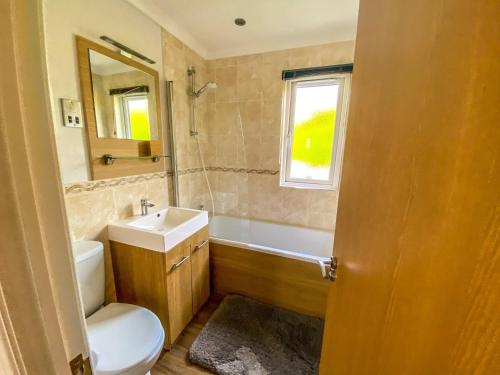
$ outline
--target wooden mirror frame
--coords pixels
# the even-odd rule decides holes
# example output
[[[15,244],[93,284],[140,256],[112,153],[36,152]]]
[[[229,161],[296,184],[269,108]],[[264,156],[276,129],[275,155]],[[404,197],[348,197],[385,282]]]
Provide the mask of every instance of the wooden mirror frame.
[[[157,71],[121,54],[80,36],[76,36],[76,41],[81,92],[84,115],[84,125],[87,134],[88,152],[92,179],[94,180],[157,172],[165,171],[165,162],[163,158],[154,163],[151,158],[115,160],[111,165],[104,164],[103,155],[108,154],[118,157],[124,157],[158,155],[163,155],[163,144],[160,99],[159,80],[159,75]],[[141,141],[128,139],[98,138],[93,93],[89,53],[90,49],[135,68],[153,76],[155,82],[157,119],[157,140]]]

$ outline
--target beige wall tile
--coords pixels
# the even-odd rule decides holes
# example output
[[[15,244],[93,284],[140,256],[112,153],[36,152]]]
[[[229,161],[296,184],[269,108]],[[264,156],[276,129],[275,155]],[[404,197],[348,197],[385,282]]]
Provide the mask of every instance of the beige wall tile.
[[[146,197],[153,203],[158,207],[167,207],[172,200],[169,200],[169,194],[168,187],[171,179],[159,179],[155,180],[151,180],[146,183]]]
[[[85,193],[74,194],[65,196],[67,214],[70,225],[70,229],[74,240],[95,239],[102,237],[103,233],[107,231],[107,225],[117,217],[114,204],[114,200],[113,189]]]
[[[310,227],[309,212],[306,210],[295,210],[293,211],[285,211],[283,215],[283,219],[282,222],[293,225],[303,226],[306,227]],[[330,230],[334,227],[329,227],[331,228],[319,228],[321,229],[325,229]]]
[[[335,230],[336,217],[336,213],[318,213],[310,212],[308,219],[307,226],[314,228],[323,229],[333,231]]]
[[[287,68],[289,64],[290,54],[290,50],[288,49],[289,50],[284,50],[274,51],[262,54],[262,63],[265,64],[274,64],[281,65],[284,67],[282,68]]]
[[[166,31],[167,30],[162,30],[162,35],[163,41],[165,45],[172,46],[178,49],[184,49],[185,45],[178,39],[172,34]]]
[[[238,152],[237,143],[237,136],[227,136],[223,137],[218,141],[216,151],[216,161],[217,165],[228,167],[238,167],[238,159],[237,150]]]
[[[251,65],[258,66],[262,64],[265,53],[260,53],[262,54],[257,54],[243,55],[236,57],[236,65],[240,66],[247,65]]]
[[[215,109],[215,113],[214,122],[208,125],[212,128],[211,130],[214,135],[223,136],[237,135],[240,131],[239,125],[238,110],[238,105],[234,103],[223,102],[221,103],[216,103]]]
[[[237,65],[237,100],[241,101],[248,100],[261,100],[262,86],[261,65],[247,64]]]
[[[261,129],[262,100],[250,100],[248,101],[243,101],[238,103],[239,107],[239,113],[241,116],[241,122],[242,132],[244,136],[259,136]]]
[[[333,43],[325,46],[325,48],[321,48],[318,52],[320,59],[321,65],[331,65],[345,63],[352,63],[354,54],[354,42],[350,41],[345,41],[347,42]]]
[[[261,169],[261,135],[248,135],[244,137],[245,146],[246,144],[245,151],[245,159],[246,163],[243,167],[254,169]]]
[[[237,74],[237,70],[236,66],[231,66],[227,67],[221,67],[215,69],[215,80],[218,86],[215,95],[215,100],[217,103],[222,102],[231,102],[236,100]]]
[[[262,113],[261,128],[260,135],[280,136],[282,109],[281,103],[282,105],[281,99],[277,100],[264,100],[262,104]],[[279,144],[279,139],[277,141]]]
[[[115,212],[115,216],[119,219],[124,219],[131,216],[137,215],[141,213],[140,200],[142,198],[148,198],[146,195],[146,184],[144,183],[130,185],[120,186],[113,189],[114,197]]]
[[[238,57],[230,57],[226,58],[222,58],[208,61],[211,63],[209,66],[215,68],[227,67],[232,66],[236,66]]]
[[[280,137],[276,135],[262,135],[261,138],[260,149],[259,156],[260,168],[264,169],[273,170],[279,170]]]
[[[331,212],[336,209],[338,197],[338,192],[329,190],[309,190],[309,210],[312,212],[323,212],[327,211]]]
[[[284,87],[284,84],[281,78],[282,72],[286,67],[289,64],[284,62],[282,64],[278,64],[266,63],[261,66],[262,90],[262,95],[265,100],[281,100],[282,95]]]
[[[290,213],[294,211],[307,211],[310,206],[310,190],[305,189],[287,188],[281,188],[280,193],[284,199],[283,204],[283,208],[286,213]]]

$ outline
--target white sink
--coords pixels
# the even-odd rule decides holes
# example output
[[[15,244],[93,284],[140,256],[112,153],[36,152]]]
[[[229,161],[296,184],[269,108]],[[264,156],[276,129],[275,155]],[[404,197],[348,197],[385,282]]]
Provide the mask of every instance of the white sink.
[[[189,237],[208,224],[208,213],[204,211],[173,207],[169,207],[164,209],[153,212],[145,216],[135,216],[108,225],[108,235],[110,240],[140,247],[161,252],[166,252]]]

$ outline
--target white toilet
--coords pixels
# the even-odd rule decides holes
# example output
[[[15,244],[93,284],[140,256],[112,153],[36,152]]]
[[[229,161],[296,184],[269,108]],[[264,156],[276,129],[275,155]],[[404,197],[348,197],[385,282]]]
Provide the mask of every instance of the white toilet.
[[[74,243],[74,248],[77,276],[86,318],[87,332],[91,354],[91,360],[95,374],[100,375],[120,374],[125,375],[146,375],[157,360],[162,350],[165,336],[163,328],[157,316],[147,309],[133,305],[121,303],[114,303],[104,306],[105,278],[103,251],[102,243],[94,241],[80,241]]]

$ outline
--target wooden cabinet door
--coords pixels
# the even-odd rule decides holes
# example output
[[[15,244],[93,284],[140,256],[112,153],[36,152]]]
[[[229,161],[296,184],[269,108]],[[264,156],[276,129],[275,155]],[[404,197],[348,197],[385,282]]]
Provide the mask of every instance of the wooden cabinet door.
[[[210,294],[209,265],[209,254],[208,229],[204,228],[195,235],[191,243],[191,259],[192,281],[192,300],[193,314],[195,314],[208,299]]]
[[[171,250],[166,255],[166,279],[168,298],[170,332],[168,333],[170,337],[170,343],[173,343],[193,317],[192,302],[191,273],[190,258],[190,247],[188,241],[185,241]]]

